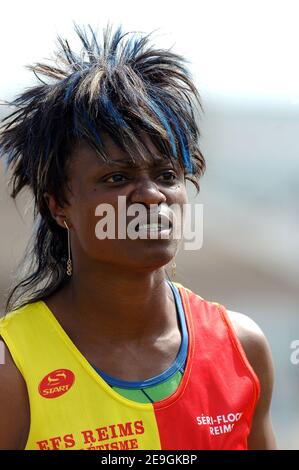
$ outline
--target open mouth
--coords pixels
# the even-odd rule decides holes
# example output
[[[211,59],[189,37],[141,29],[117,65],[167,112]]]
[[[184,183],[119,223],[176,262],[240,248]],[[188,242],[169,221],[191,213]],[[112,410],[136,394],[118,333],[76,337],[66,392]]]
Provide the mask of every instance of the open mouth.
[[[134,231],[138,232],[142,231],[153,232],[171,231],[172,229],[172,223],[170,219],[166,216],[162,215],[158,217],[158,222],[152,223],[149,221],[145,223],[137,224]]]

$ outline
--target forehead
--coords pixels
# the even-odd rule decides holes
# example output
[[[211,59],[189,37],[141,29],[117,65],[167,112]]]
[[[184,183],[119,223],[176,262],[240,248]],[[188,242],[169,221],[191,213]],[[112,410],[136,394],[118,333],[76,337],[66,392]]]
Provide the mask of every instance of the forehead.
[[[137,158],[132,159],[130,155],[119,147],[108,134],[100,135],[104,144],[106,153],[109,157],[109,161],[106,161],[101,157],[97,153],[86,141],[77,142],[72,151],[70,165],[70,171],[78,169],[79,171],[102,167],[108,167],[112,168],[118,166],[123,166],[138,167],[144,165],[145,162],[153,166],[158,166],[170,162],[174,163],[173,159],[170,160],[167,156],[161,155],[148,135],[144,133],[142,139],[148,150],[147,154],[141,158]],[[136,153],[133,155],[136,157]]]

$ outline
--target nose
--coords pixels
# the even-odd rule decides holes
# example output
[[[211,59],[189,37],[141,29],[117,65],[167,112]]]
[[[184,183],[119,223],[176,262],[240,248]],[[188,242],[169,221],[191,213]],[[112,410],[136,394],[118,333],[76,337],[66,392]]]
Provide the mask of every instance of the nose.
[[[136,183],[130,197],[132,203],[138,203],[146,205],[155,204],[160,204],[166,202],[166,197],[164,193],[160,190],[158,185],[153,181],[149,178],[141,178]]]

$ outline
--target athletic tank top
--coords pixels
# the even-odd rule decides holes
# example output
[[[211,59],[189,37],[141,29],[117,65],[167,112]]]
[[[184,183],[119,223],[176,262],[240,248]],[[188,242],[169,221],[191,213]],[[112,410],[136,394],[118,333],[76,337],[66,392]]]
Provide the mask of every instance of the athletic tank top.
[[[0,334],[6,343],[17,366],[25,380],[29,396],[31,420],[26,449],[92,449],[105,450],[160,449],[164,450],[247,449],[247,440],[251,427],[253,415],[260,392],[259,380],[249,363],[239,340],[236,335],[224,306],[206,300],[176,282],[184,310],[189,337],[188,354],[185,370],[178,388],[168,397],[153,403],[139,403],[122,396],[110,387],[94,369],[76,347],[45,303],[41,301],[30,303],[6,315],[0,322]]]
[[[172,394],[177,388],[181,380],[183,375],[188,352],[188,332],[183,308],[178,289],[173,283],[166,280],[173,293],[175,302],[176,309],[181,335],[181,344],[176,358],[172,365],[162,373],[149,379],[142,381],[127,381],[118,379],[107,374],[103,371],[93,365],[94,368],[101,376],[115,391],[129,399],[142,403],[153,403],[163,399]]]

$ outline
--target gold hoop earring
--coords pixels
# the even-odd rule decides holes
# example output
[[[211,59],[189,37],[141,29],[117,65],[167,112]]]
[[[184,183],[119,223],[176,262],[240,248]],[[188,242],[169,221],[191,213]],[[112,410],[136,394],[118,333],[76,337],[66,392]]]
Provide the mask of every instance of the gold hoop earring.
[[[176,264],[174,260],[171,266],[172,278],[174,281],[176,274]]]
[[[72,265],[71,254],[70,237],[70,231],[68,226],[65,220],[64,223],[64,224],[67,229],[68,243],[68,254],[67,267],[66,272],[68,276],[71,276],[72,274]]]

